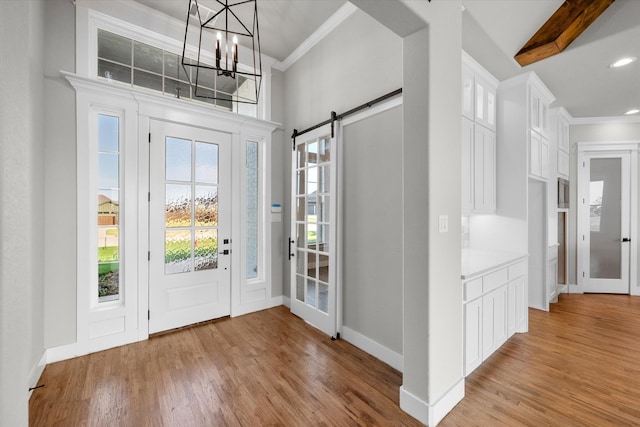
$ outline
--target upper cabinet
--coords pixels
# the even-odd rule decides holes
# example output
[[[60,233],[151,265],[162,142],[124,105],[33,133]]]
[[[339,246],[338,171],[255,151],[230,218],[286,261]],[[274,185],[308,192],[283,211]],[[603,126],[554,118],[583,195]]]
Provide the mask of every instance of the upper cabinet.
[[[570,157],[569,149],[570,145],[569,136],[570,114],[562,107],[554,109],[554,118],[556,119],[552,126],[555,125],[555,134],[557,141],[557,172],[558,176],[568,180],[569,178],[569,155]]]
[[[549,111],[549,105],[556,99],[534,72],[530,72],[504,81],[500,85],[500,95],[504,110],[502,114],[505,121],[502,126],[501,138],[507,138],[508,143],[517,144],[523,144],[527,151],[528,171],[529,177],[545,181],[550,177]]]
[[[464,214],[485,213],[494,213],[496,209],[496,127],[497,89],[498,81],[463,51],[462,58],[462,142],[462,210]]]
[[[467,118],[491,130],[496,131],[496,116],[497,100],[496,96],[498,81],[471,57],[463,51],[462,72],[462,116]]]

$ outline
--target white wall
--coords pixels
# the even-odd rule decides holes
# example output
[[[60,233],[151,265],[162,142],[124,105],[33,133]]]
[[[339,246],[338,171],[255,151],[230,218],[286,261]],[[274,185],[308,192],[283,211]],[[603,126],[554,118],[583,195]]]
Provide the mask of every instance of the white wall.
[[[576,245],[577,239],[577,164],[577,142],[616,142],[631,141],[640,142],[640,121],[633,122],[629,121],[619,121],[617,122],[611,122],[588,124],[574,124],[570,126],[570,201],[569,224],[569,284],[577,285],[577,278],[576,274],[577,264],[577,249]],[[640,254],[640,239],[636,238],[636,243],[639,249],[638,253]],[[640,195],[640,183],[638,183],[639,197]],[[640,274],[640,258],[638,264]]]
[[[28,388],[34,386],[29,379],[37,376],[37,365],[44,352],[43,289],[44,264],[43,233],[44,210],[43,137],[43,56],[45,5],[43,1],[18,2],[2,1],[0,7],[0,135],[0,243],[0,426],[28,426]]]
[[[48,348],[76,342],[76,163],[76,99],[74,90],[60,74],[61,70],[75,72],[75,6],[67,0],[46,0],[46,13],[48,18],[45,22],[45,57],[44,106],[45,110],[44,125],[46,140],[44,151],[46,160],[44,168],[46,179],[44,185],[44,200],[46,206],[53,206],[57,208],[47,210],[45,217],[44,248],[45,252],[45,305],[44,309],[45,323],[45,347]]]

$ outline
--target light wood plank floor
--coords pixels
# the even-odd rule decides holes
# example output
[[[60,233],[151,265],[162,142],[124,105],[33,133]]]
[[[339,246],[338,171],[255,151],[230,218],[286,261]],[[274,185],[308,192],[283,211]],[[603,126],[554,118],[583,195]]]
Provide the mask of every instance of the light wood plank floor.
[[[640,298],[621,295],[589,295],[561,294],[559,303],[551,305],[550,313],[529,309],[529,333],[515,335],[466,379],[466,396],[442,422],[442,426],[640,426]]]
[[[48,365],[40,381],[45,387],[35,390],[30,401],[30,426],[270,426],[351,426],[362,425],[417,426],[422,425],[399,409],[398,402],[402,374],[342,340],[333,341],[291,314],[285,306],[198,326],[152,338],[146,341]]]
[[[408,426],[421,425],[398,409],[398,398],[401,374],[343,341],[332,341],[290,314],[287,308],[279,308],[199,326],[138,343],[50,365],[46,369],[40,382],[47,385],[35,391],[30,402],[30,425],[35,426],[146,426],[244,426],[379,425]],[[466,396],[442,422],[440,426],[640,426],[640,298],[614,295],[561,295],[560,303],[552,305],[550,313],[530,309],[530,333],[515,335],[466,380]]]

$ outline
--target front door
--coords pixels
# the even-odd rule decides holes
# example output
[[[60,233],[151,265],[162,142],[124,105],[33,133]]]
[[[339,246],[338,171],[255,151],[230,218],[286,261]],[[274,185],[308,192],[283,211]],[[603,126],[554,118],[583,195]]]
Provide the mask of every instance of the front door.
[[[337,336],[336,265],[336,156],[335,143],[328,125],[296,138],[295,148],[292,158],[292,226],[291,257],[291,311],[324,332],[333,337]]]
[[[149,332],[153,333],[230,315],[230,273],[231,193],[230,189],[231,163],[231,135],[219,132],[159,121],[150,121],[150,153],[149,238],[150,242],[149,265]]]
[[[584,292],[629,294],[630,254],[630,152],[598,152],[596,153],[585,153],[581,166],[579,181],[579,234],[582,263],[582,271],[577,272],[581,276]]]

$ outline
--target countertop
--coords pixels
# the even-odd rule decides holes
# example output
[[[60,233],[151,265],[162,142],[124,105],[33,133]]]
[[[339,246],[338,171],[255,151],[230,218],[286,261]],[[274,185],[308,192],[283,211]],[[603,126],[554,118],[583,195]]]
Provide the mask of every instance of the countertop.
[[[462,269],[461,276],[462,280],[469,280],[495,269],[499,268],[528,257],[528,253],[521,253],[489,251],[466,248],[462,250]]]

